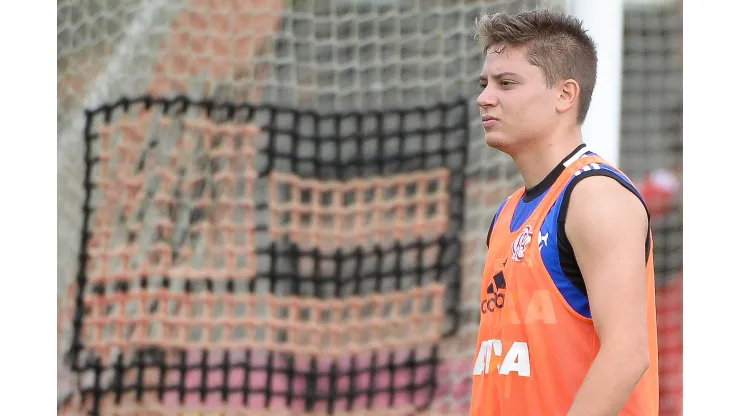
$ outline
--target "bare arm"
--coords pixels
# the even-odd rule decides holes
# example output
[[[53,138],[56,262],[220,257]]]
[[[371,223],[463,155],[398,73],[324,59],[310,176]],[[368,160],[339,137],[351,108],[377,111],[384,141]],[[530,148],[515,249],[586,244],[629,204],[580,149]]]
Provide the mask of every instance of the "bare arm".
[[[593,322],[601,343],[601,347],[574,400],[568,416],[593,415],[617,415],[621,410],[649,365],[649,354],[646,312],[645,245],[648,227],[647,213],[639,199],[612,178],[595,176],[583,180],[573,190],[566,218],[565,229],[584,279],[589,299]]]

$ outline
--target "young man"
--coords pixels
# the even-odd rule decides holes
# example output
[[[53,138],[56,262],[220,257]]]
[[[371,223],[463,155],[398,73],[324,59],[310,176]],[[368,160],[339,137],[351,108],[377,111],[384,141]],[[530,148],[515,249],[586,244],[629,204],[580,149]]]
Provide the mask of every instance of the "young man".
[[[485,57],[478,100],[487,145],[511,155],[526,185],[508,198],[494,216],[488,236],[488,252],[481,285],[481,319],[473,372],[472,415],[570,415],[632,415],[649,416],[658,414],[657,344],[654,280],[649,214],[638,191],[624,174],[587,149],[581,137],[581,126],[587,114],[597,72],[597,56],[594,43],[574,17],[542,10],[514,14],[483,15],[476,23],[476,37],[483,46]]]

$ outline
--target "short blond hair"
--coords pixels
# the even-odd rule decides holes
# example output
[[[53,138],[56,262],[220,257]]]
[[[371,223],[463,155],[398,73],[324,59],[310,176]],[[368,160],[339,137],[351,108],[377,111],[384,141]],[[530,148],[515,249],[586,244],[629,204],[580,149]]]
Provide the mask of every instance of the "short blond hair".
[[[577,119],[578,123],[583,123],[587,115],[596,81],[597,73],[597,54],[595,42],[587,33],[579,19],[561,12],[544,9],[537,9],[513,15],[505,13],[483,14],[475,21],[475,39],[482,47],[485,54],[492,47],[501,48],[495,52],[501,52],[505,47],[524,48],[528,61],[542,70],[547,85],[552,88],[559,80],[574,79],[580,85],[580,98]]]

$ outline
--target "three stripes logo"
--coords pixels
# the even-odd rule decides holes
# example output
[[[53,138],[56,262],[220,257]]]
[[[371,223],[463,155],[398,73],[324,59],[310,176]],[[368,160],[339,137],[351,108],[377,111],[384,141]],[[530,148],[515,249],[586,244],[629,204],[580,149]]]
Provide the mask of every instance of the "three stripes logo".
[[[488,286],[486,290],[487,298],[481,302],[481,313],[484,314],[495,311],[497,309],[502,309],[505,302],[506,280],[503,271],[499,271],[493,278],[491,283]]]

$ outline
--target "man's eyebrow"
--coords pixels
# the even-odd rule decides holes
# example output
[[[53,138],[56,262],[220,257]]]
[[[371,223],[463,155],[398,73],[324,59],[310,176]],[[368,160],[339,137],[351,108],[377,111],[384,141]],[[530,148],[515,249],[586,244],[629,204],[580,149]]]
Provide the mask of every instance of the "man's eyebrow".
[[[513,72],[502,72],[500,73],[496,73],[491,76],[494,79],[499,79],[508,76],[517,76],[519,75]],[[482,73],[479,77],[480,82],[486,82],[488,78],[484,75]]]

